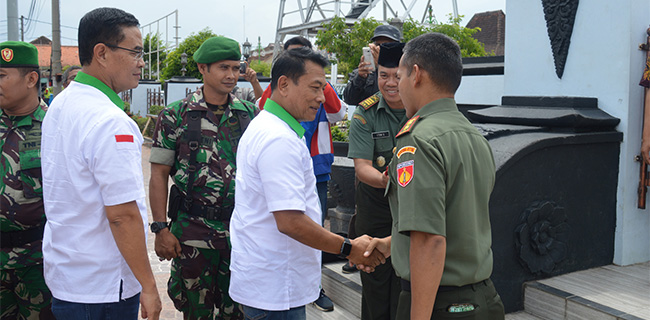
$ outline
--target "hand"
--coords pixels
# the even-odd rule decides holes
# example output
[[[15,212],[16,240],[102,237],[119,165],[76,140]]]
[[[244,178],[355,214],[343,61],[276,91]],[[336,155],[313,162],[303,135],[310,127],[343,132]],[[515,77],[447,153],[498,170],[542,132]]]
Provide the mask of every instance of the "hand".
[[[377,252],[381,253],[385,259],[389,258],[391,254],[390,249],[391,251],[391,237],[387,237],[385,238],[372,238],[369,244],[364,253],[364,257],[369,257],[373,254]],[[362,264],[358,264],[357,269],[367,272],[372,272],[369,267]]]
[[[377,251],[372,252],[369,256],[364,256],[364,254],[372,239],[374,239],[366,235],[364,235],[352,240],[351,239],[352,249],[351,254],[347,257],[351,263],[364,266],[364,270],[368,269],[371,273],[377,265],[385,263],[385,259],[384,255]]]
[[[158,320],[162,309],[162,304],[156,287],[154,283],[153,288],[143,289],[140,296],[141,312],[141,317],[153,320]]]
[[[248,62],[246,62],[247,66],[247,70],[245,74],[243,74],[244,79],[249,82],[258,82],[257,76],[257,72],[253,69],[249,67],[248,66]]]
[[[155,235],[155,251],[157,255],[161,258],[166,260],[170,260],[177,257],[181,254],[181,247],[178,239],[170,232],[169,228],[165,228]]]
[[[650,148],[650,139],[642,139],[641,152],[643,160],[645,163],[650,164],[650,154],[649,156]]]
[[[382,183],[384,187],[385,189],[387,185],[389,180],[388,172],[386,169],[382,174]]]
[[[375,45],[374,43],[370,43],[369,46],[369,47],[375,63],[375,65],[378,65],[378,59],[380,51],[380,45]]]
[[[372,63],[368,62],[365,62],[364,56],[362,54],[361,60],[358,67],[358,75],[363,78],[367,78],[369,74],[373,72],[372,68],[371,68],[368,66]]]

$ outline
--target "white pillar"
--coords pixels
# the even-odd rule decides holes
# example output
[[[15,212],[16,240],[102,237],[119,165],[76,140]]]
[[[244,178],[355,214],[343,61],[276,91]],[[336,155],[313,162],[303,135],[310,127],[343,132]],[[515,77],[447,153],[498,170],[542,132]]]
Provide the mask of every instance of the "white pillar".
[[[621,120],[617,130],[625,135],[621,146],[617,198],[617,210],[614,263],[626,265],[650,260],[650,209],[640,210],[636,207],[639,164],[633,160],[640,150],[643,103],[642,99],[643,90],[638,84],[645,64],[644,53],[638,50],[638,45],[645,41],[650,15],[648,0],[624,0],[614,1],[604,0],[580,1],[571,38],[571,42],[562,79],[557,78],[541,0],[532,1],[509,0],[506,4],[505,86],[503,95],[526,96],[565,96],[598,97],[599,108]]]

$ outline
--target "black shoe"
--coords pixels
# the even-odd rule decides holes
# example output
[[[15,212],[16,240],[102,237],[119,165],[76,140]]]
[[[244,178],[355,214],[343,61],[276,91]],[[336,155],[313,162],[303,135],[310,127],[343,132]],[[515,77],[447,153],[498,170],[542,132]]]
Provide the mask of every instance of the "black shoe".
[[[342,272],[348,274],[350,274],[358,271],[358,269],[356,267],[356,265],[350,266],[350,264],[349,263],[345,263],[342,267]]]
[[[313,303],[314,306],[318,309],[325,312],[329,312],[334,310],[334,306],[333,303],[330,298],[326,296],[323,289],[321,289],[319,298],[315,301]]]

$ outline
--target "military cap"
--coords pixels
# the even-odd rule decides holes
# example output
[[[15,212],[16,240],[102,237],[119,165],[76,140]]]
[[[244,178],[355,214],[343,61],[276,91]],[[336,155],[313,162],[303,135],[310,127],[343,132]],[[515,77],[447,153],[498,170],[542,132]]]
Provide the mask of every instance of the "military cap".
[[[380,51],[378,59],[378,65],[389,68],[394,68],[399,66],[399,63],[403,53],[404,43],[396,42],[386,43],[380,45]]]
[[[375,41],[377,38],[381,37],[385,37],[390,39],[394,41],[400,41],[402,36],[400,30],[394,26],[390,25],[381,25],[377,27],[376,27],[374,31],[373,38],[372,36],[371,41]]]
[[[198,63],[204,63],[206,64],[224,60],[240,60],[241,54],[239,47],[239,43],[232,39],[218,36],[207,39],[203,43],[193,55],[194,61]]]
[[[37,48],[32,44],[26,42],[16,41],[6,41],[1,43],[0,44],[0,67],[6,68],[9,67],[23,68],[28,67],[39,67],[38,54]]]

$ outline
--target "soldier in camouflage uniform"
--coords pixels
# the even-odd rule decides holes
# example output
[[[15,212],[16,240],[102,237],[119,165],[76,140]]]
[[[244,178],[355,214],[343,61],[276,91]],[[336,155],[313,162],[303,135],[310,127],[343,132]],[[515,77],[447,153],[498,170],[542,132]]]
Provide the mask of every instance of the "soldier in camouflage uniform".
[[[171,276],[168,283],[168,293],[178,310],[182,311],[186,319],[244,319],[240,307],[229,298],[230,269],[229,221],[234,205],[235,175],[235,156],[239,140],[250,119],[259,112],[251,103],[239,100],[230,93],[236,84],[239,74],[240,49],[236,41],[222,37],[214,37],[205,41],[195,53],[194,58],[203,77],[204,86],[181,101],[172,104],[162,111],[157,120],[150,160],[151,164],[150,198],[153,217],[152,232],[156,233],[155,246],[156,252],[161,259],[172,259]],[[191,120],[193,111],[200,111],[200,138],[192,139]],[[165,215],[165,206],[168,194],[167,180],[171,175],[174,185],[169,195],[169,212],[172,222],[168,224]],[[191,159],[193,145],[197,145],[195,160]],[[189,179],[192,187],[187,187]],[[198,144],[189,141],[198,140]]]
[[[38,52],[34,45],[23,42],[7,41],[0,44],[0,177],[0,221],[1,241],[0,264],[2,272],[0,281],[0,319],[55,319],[50,310],[52,296],[44,281],[43,272],[42,241],[45,218],[42,194],[42,182],[40,158],[41,125],[47,105],[39,96],[40,75],[38,69]]]

